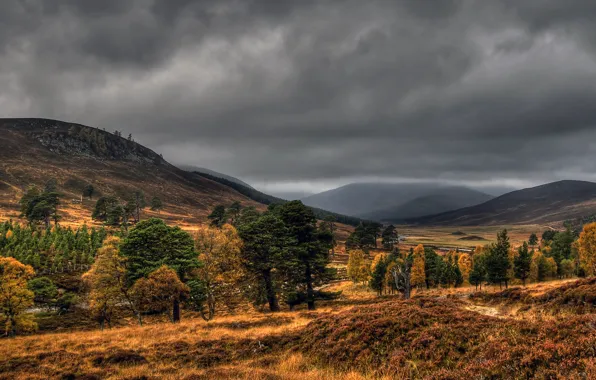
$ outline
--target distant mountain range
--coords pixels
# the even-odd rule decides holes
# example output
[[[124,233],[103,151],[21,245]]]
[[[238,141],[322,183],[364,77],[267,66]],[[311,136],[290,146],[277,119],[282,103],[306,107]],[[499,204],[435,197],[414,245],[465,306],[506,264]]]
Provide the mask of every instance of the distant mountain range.
[[[431,194],[418,197],[414,199],[398,205],[360,215],[362,218],[386,222],[399,223],[412,218],[435,214],[458,209],[483,203],[494,198],[493,196],[483,193],[479,191],[463,187],[449,187],[440,189]]]
[[[478,205],[433,215],[410,219],[406,222],[422,225],[447,225],[451,226],[517,224],[527,224],[557,222],[584,217],[596,214],[596,183],[581,181],[566,180],[511,192]]]
[[[438,183],[402,183],[398,184],[376,183],[355,183],[301,199],[305,204],[315,207],[322,208],[343,214],[356,216],[366,219],[393,222],[398,222],[406,219],[453,210],[481,203],[494,198],[490,195],[470,188],[455,186],[449,186]]]

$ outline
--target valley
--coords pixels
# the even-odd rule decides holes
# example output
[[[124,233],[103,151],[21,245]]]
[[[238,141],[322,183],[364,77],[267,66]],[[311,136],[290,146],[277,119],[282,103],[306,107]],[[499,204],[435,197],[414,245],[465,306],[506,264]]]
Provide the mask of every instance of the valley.
[[[270,196],[235,178],[203,168],[190,167],[188,172],[168,163],[159,154],[117,134],[76,124],[42,119],[2,119],[0,125],[0,224],[0,322],[6,327],[0,340],[0,379],[143,379],[172,378],[195,379],[318,379],[463,378],[560,377],[581,379],[596,376],[593,348],[596,341],[595,319],[596,224],[592,224],[596,202],[596,183],[565,181],[493,196],[472,189],[431,185],[353,185],[308,197],[307,205]]]

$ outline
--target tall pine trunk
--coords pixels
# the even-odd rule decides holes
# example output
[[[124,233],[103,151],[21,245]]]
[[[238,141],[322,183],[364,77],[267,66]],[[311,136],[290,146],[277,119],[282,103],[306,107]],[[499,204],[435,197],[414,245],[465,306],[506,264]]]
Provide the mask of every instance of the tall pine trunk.
[[[307,300],[308,310],[315,310],[315,305],[314,294],[312,276],[311,272],[310,263],[307,263],[305,275],[306,282],[307,288]]]
[[[262,273],[265,284],[267,301],[269,305],[270,311],[275,312],[280,310],[279,304],[276,295],[271,276],[271,269],[266,269]]]

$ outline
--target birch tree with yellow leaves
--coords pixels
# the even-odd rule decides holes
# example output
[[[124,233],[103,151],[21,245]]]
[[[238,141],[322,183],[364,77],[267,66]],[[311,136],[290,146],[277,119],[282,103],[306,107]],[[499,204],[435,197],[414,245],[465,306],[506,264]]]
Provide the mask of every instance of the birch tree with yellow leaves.
[[[15,259],[10,257],[0,257],[0,325],[5,326],[5,334],[9,336],[14,336],[19,332],[25,332],[34,331],[37,327],[30,314],[25,314],[25,311],[34,304],[34,293],[27,288],[27,281],[31,279],[35,274],[32,267],[21,263]]]
[[[241,257],[242,241],[238,235],[236,230],[232,225],[226,224],[219,228],[206,226],[199,228],[195,238],[195,248],[199,255],[199,261],[203,264],[193,272],[197,280],[200,281],[203,291],[203,299],[196,300],[203,319],[210,320],[214,317],[218,304],[229,306],[240,296],[237,284],[244,277],[243,262]]]
[[[591,223],[585,225],[581,234],[580,235],[577,246],[578,246],[579,257],[580,265],[584,270],[587,276],[596,276],[596,223]]]

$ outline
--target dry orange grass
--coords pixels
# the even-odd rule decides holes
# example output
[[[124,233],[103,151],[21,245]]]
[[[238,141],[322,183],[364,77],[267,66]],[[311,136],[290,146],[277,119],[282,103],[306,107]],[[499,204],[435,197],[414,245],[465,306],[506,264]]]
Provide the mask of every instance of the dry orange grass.
[[[339,367],[323,363],[308,352],[292,349],[293,344],[313,320],[349,314],[354,305],[375,308],[377,304],[398,299],[394,297],[378,298],[363,285],[355,285],[350,282],[341,282],[327,286],[326,291],[343,291],[341,299],[318,303],[318,310],[311,312],[300,309],[294,312],[264,313],[253,311],[239,315],[218,317],[209,323],[187,312],[181,324],[155,323],[144,326],[121,327],[112,329],[48,334],[0,340],[0,379],[46,379],[50,378],[123,379],[140,379],[175,378],[200,379],[372,379],[376,368],[359,366],[357,372],[346,362]],[[482,309],[462,300],[460,306],[475,313],[510,319],[509,313]],[[465,291],[443,290],[421,291],[418,296],[442,298],[450,294],[465,296]],[[542,293],[545,288],[555,289],[565,282],[560,281],[544,284],[534,284],[528,287]],[[410,368],[404,367],[404,373],[391,373],[392,378],[411,378]],[[367,323],[365,318],[357,321]]]

